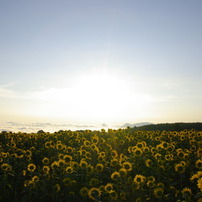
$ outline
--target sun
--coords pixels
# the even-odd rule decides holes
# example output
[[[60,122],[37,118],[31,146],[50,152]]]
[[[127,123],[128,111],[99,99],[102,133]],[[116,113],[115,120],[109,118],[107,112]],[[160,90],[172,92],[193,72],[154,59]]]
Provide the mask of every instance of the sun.
[[[75,113],[80,114],[79,116],[84,118],[85,117],[88,119],[93,119],[98,120],[102,119],[109,120],[113,118],[116,113],[121,110],[124,104],[123,95],[127,90],[125,81],[115,76],[109,74],[103,73],[94,73],[92,74],[84,74],[79,77],[75,86],[75,92],[77,92],[76,97],[82,99],[76,99],[81,101],[77,102],[76,103]]]

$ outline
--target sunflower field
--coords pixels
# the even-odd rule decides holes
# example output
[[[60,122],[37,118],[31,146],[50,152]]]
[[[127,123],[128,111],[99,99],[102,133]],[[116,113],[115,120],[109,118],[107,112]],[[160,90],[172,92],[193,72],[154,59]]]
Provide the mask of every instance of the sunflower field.
[[[29,202],[36,201],[63,202],[67,201],[78,202],[98,201],[102,202],[125,201],[133,202],[146,201],[166,201],[170,202],[175,201],[195,201],[202,202],[202,131],[188,130],[184,130],[180,132],[172,131],[133,131],[129,128],[125,129],[113,129],[93,131],[89,130],[79,131],[73,131],[69,130],[50,133],[46,132],[36,133],[16,133],[4,131],[0,133],[0,201],[10,201]]]

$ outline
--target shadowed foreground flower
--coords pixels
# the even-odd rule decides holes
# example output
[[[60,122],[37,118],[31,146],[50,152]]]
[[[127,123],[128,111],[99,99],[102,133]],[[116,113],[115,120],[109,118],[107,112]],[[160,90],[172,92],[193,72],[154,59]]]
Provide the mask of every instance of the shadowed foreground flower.
[[[190,197],[192,194],[192,192],[190,188],[185,188],[182,190],[182,194],[184,198],[190,198]]]
[[[80,190],[80,195],[83,196],[87,196],[89,191],[90,190],[86,187],[82,187]]]
[[[4,163],[1,165],[1,169],[4,171],[11,171],[12,169],[11,165],[7,164],[8,163]]]
[[[117,192],[113,190],[113,191],[108,194],[110,194],[110,198],[113,200],[117,200],[118,196],[118,193]]]
[[[164,192],[165,191],[161,188],[157,188],[155,189],[154,190],[154,196],[157,198],[161,198],[163,196]]]

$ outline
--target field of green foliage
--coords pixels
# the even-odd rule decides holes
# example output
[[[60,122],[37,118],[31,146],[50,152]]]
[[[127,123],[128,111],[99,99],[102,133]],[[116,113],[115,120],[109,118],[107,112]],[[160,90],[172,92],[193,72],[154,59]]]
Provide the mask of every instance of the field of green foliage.
[[[202,201],[202,131],[189,130],[185,130],[181,132],[172,131],[133,131],[129,128],[125,129],[92,131],[89,130],[81,131],[60,131],[53,133],[24,133],[0,132],[0,201],[13,201],[28,202],[37,201],[52,202],[73,201],[77,202],[98,201],[102,202],[125,201],[133,202],[142,201]]]

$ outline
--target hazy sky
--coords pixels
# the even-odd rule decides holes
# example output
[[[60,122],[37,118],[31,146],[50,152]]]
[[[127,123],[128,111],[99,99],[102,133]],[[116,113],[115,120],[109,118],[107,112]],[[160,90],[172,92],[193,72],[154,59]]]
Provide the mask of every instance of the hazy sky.
[[[154,123],[183,121],[190,122],[202,121],[202,35],[202,0],[176,0],[163,1],[159,0],[56,0],[0,0],[0,108],[0,121],[51,121],[55,122],[62,121],[70,123],[132,123],[144,121],[149,121]]]

